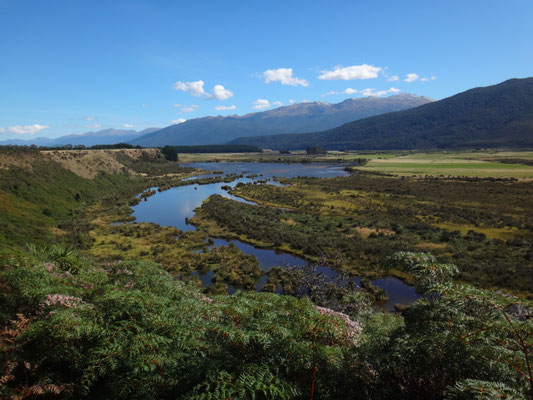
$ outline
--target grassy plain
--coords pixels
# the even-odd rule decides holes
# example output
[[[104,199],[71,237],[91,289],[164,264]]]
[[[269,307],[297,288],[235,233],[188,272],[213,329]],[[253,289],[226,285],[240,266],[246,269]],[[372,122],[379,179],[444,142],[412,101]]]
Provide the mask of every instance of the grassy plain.
[[[450,152],[399,154],[393,157],[375,157],[366,165],[360,168],[367,170],[391,173],[397,175],[433,175],[481,177],[508,177],[533,179],[533,152],[483,152]]]

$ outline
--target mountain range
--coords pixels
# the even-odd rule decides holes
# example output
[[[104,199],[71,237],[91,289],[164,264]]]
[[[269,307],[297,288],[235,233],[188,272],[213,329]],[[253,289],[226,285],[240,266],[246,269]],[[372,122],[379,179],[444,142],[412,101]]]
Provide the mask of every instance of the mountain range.
[[[340,103],[334,104],[323,102],[305,102],[240,116],[235,115],[198,118],[164,128],[133,140],[129,143],[146,147],[157,147],[167,145],[189,145],[222,144],[237,138],[251,136],[281,133],[298,133],[329,129],[351,121],[379,114],[408,109],[432,102],[430,98],[408,94],[400,94],[384,98],[374,97],[348,99]]]
[[[140,131],[130,130],[107,129],[95,132],[89,132],[81,134],[73,134],[67,135],[57,138],[52,138],[40,137],[33,139],[26,140],[14,139],[0,141],[0,145],[24,145],[51,146],[49,147],[68,145],[81,145],[90,146],[102,144],[113,144],[123,142],[128,142],[144,135],[160,130],[160,128],[148,128]]]
[[[158,147],[167,145],[242,144],[279,150],[304,149],[309,146],[320,146],[326,149],[415,149],[494,148],[500,147],[517,148],[533,148],[533,78],[509,79],[497,85],[475,88],[438,101],[407,93],[384,98],[374,97],[348,99],[336,104],[321,102],[305,102],[240,116],[235,115],[198,118],[164,128],[149,128],[141,131],[109,129],[77,135],[68,135],[57,138],[38,138],[27,140],[14,139],[3,141],[0,145],[14,144],[19,145],[61,146],[67,144],[88,146],[124,142],[145,147]]]
[[[274,149],[304,149],[308,146],[320,146],[326,149],[400,149],[487,148],[505,147],[514,148],[533,148],[533,77],[522,79],[511,79],[496,85],[471,89],[447,98],[407,110],[379,115],[347,123],[336,128],[304,134],[286,134],[240,138],[230,142],[234,144],[245,144]]]

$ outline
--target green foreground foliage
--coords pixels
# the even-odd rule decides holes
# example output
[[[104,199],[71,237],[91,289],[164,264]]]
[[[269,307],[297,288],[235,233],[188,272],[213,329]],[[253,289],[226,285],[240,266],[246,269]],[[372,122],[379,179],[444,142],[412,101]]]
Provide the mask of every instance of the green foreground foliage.
[[[0,255],[0,396],[6,398],[117,399],[224,399],[340,399],[516,399],[531,398],[531,360],[533,323],[531,305],[452,282],[455,266],[435,264],[431,257],[423,254],[401,253],[389,258],[390,263],[415,275],[418,289],[427,295],[400,315],[359,311],[350,324],[335,315],[322,314],[309,300],[264,293],[238,293],[232,296],[204,297],[197,289],[175,280],[155,264],[140,262],[94,265],[72,251],[33,248],[34,256],[4,252]]]

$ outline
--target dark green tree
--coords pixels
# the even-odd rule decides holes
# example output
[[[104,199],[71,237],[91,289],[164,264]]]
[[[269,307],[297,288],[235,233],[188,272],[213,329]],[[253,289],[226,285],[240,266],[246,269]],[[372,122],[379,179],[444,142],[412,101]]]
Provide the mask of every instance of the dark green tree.
[[[178,153],[176,148],[172,146],[164,146],[161,150],[161,152],[167,160],[176,162],[177,160],[178,162]]]

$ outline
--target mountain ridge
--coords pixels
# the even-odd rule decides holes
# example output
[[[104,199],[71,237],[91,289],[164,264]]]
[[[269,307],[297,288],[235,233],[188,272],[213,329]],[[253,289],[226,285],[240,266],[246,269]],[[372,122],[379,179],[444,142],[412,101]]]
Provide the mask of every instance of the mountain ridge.
[[[130,143],[147,147],[170,145],[187,145],[222,144],[241,136],[254,136],[260,133],[297,133],[312,129],[329,129],[350,121],[386,112],[403,110],[433,101],[427,97],[407,94],[402,94],[382,98],[374,97],[347,99],[339,103],[328,103],[319,101],[298,103],[269,110],[242,115],[218,116],[210,116],[194,119],[164,128],[159,131],[148,134],[131,141]]]
[[[139,131],[108,128],[98,131],[91,131],[80,134],[70,134],[55,138],[39,137],[25,140],[17,139],[9,139],[4,141],[0,141],[0,145],[26,145],[51,146],[49,147],[68,145],[83,145],[88,146],[97,145],[114,144],[120,142],[128,142],[138,137],[151,133],[160,129],[161,128],[149,128]]]
[[[310,145],[323,147],[327,149],[352,149],[356,150],[473,148],[478,147],[533,147],[533,77],[532,78],[511,79],[495,85],[473,88],[441,100],[422,105],[412,109],[388,113],[350,122],[332,129],[299,134],[285,134],[239,138],[229,142],[233,144],[245,144],[274,149],[301,149]]]

